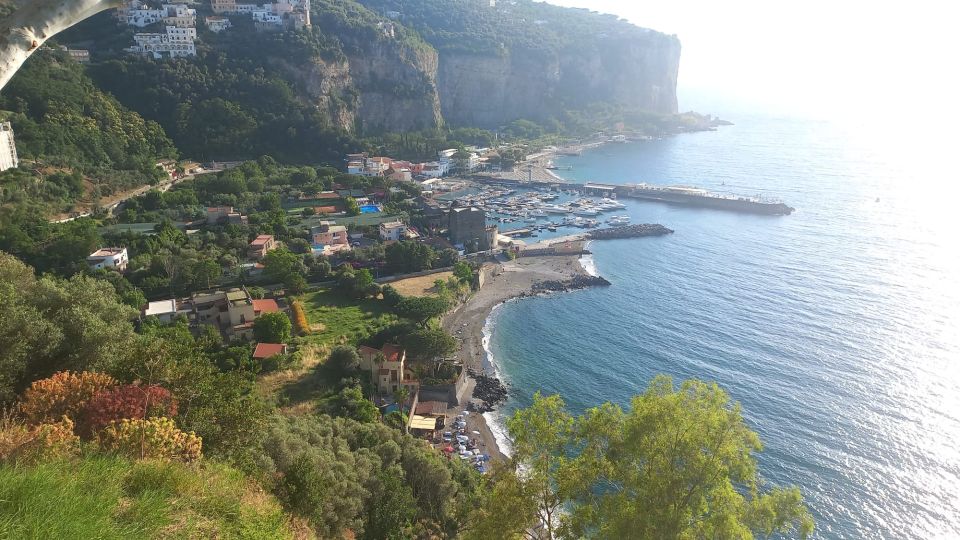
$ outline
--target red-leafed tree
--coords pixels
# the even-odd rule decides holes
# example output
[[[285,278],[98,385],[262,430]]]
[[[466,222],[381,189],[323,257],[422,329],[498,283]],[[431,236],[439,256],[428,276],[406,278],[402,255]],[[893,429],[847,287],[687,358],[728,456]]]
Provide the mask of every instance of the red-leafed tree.
[[[98,393],[87,404],[80,429],[83,435],[89,436],[94,434],[113,422],[125,419],[144,419],[152,417],[174,417],[177,413],[177,401],[170,391],[157,385],[142,385],[132,384],[110,388]]]

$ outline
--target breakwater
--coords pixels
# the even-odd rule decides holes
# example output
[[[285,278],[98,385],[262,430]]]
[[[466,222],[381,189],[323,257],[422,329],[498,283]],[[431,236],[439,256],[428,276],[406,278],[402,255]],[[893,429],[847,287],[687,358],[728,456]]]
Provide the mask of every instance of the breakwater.
[[[629,238],[653,236],[659,236],[673,233],[674,231],[660,224],[636,224],[595,230],[587,234],[586,237],[593,240],[600,240]]]

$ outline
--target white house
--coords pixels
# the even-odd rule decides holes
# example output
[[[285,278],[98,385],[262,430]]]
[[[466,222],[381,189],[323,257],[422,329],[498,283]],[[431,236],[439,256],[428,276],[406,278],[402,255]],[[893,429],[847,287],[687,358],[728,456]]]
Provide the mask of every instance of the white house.
[[[165,54],[172,58],[179,57],[196,56],[195,42],[197,35],[196,28],[180,28],[173,26],[166,26],[166,33],[139,33],[134,35],[135,45],[127,49],[128,52],[151,55],[156,59],[162,58]]]
[[[0,171],[4,171],[9,169],[18,167],[19,163],[15,144],[13,128],[10,122],[0,122]]]
[[[209,30],[216,33],[226,30],[232,27],[232,23],[227,17],[217,16],[207,16],[205,20],[206,25]]]
[[[142,317],[155,317],[164,322],[170,322],[177,315],[177,303],[175,299],[170,299],[166,300],[163,300],[151,302],[142,310]]]
[[[107,247],[98,250],[87,257],[87,262],[90,268],[95,270],[107,268],[112,268],[121,272],[125,271],[129,261],[127,249],[120,247]]]
[[[403,223],[399,221],[384,223],[379,224],[379,232],[381,240],[386,241],[398,241],[405,237],[407,226]]]

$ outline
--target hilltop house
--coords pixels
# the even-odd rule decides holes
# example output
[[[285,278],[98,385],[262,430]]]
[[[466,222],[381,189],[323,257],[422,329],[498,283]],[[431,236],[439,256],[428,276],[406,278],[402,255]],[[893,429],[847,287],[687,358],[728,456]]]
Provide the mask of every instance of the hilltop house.
[[[399,221],[383,223],[379,224],[379,234],[382,241],[398,241],[405,237],[407,230],[407,226],[403,223]]]
[[[386,397],[391,396],[403,386],[410,390],[411,395],[415,394],[420,383],[413,378],[412,373],[406,370],[405,362],[406,358],[405,350],[396,345],[387,343],[379,350],[365,346],[360,346],[358,350],[361,359],[360,369],[369,372],[378,396]]]
[[[131,53],[149,55],[156,59],[161,59],[165,54],[171,58],[192,56],[196,56],[196,50],[195,41],[197,37],[196,28],[182,28],[168,24],[165,28],[165,33],[138,33],[134,35],[135,45],[125,50]]]
[[[189,299],[183,301],[181,310],[189,313],[191,323],[195,326],[202,324],[213,325],[230,339],[252,339],[254,321],[265,313],[277,312],[282,310],[276,300],[270,299],[256,300],[251,298],[245,288],[232,288],[225,290],[220,290],[208,293],[196,293]]]
[[[129,261],[127,249],[120,247],[109,247],[99,249],[87,257],[87,262],[90,268],[94,270],[109,268],[115,269],[120,272],[124,272]]]

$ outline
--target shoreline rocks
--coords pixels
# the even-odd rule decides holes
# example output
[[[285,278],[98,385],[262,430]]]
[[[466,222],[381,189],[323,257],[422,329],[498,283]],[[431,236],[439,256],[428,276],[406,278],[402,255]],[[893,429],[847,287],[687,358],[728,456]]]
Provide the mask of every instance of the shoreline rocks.
[[[490,412],[494,410],[507,399],[508,393],[507,387],[504,383],[494,376],[490,376],[476,370],[469,369],[468,374],[475,380],[475,384],[472,394],[472,399],[468,405],[468,410],[479,413]]]
[[[652,236],[659,236],[673,233],[674,231],[660,224],[636,224],[595,230],[587,234],[587,237],[592,240],[619,239]]]
[[[540,281],[533,284],[532,289],[533,293],[558,292],[565,292],[599,286],[608,286],[612,284],[606,279],[600,276],[594,276],[585,274],[581,274],[567,280],[556,280]]]

